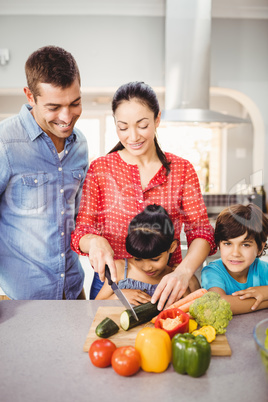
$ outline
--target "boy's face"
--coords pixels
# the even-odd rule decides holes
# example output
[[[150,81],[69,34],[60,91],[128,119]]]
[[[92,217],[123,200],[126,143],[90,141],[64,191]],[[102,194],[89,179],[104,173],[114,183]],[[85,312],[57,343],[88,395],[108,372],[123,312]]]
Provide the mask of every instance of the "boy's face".
[[[247,235],[247,231],[245,234],[235,238],[224,241],[221,241],[219,247],[221,255],[222,261],[230,275],[235,279],[241,282],[247,280],[247,275],[249,267],[252,264],[259,253],[258,249],[257,244],[254,239],[246,239]]]

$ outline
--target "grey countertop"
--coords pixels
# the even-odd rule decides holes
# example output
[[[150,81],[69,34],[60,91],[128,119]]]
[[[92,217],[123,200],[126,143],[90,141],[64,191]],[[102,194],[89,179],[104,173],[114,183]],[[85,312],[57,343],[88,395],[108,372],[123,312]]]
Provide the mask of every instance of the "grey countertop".
[[[121,377],[114,372],[112,368],[100,369],[92,365],[87,353],[83,351],[83,346],[92,321],[99,305],[120,305],[115,301],[0,301],[0,400],[4,402],[45,402],[102,401],[177,401],[197,402],[220,401],[268,402],[268,382],[256,351],[252,333],[256,323],[267,317],[267,310],[233,317],[227,331],[227,337],[232,350],[232,357],[212,357],[210,366],[205,375],[199,378],[194,378],[176,373],[171,365],[164,373],[157,374],[140,371],[133,377]]]

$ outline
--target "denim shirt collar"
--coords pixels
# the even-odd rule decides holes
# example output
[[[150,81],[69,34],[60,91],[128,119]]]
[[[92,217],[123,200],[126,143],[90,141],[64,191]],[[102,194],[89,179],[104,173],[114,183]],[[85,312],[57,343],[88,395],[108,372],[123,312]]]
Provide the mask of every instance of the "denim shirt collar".
[[[26,104],[22,106],[20,113],[21,118],[24,125],[27,130],[28,133],[31,140],[32,141],[33,141],[37,138],[44,133],[45,134],[47,135],[37,123],[32,114],[31,113],[32,107],[28,104]],[[68,144],[76,141],[76,135],[73,131],[72,134],[66,139],[66,143]]]

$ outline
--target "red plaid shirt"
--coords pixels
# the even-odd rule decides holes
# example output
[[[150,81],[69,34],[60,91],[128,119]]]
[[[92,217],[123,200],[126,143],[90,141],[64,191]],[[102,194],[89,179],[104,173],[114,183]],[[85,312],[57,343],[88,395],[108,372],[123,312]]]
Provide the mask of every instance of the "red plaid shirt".
[[[190,161],[166,152],[166,157],[170,162],[170,173],[166,177],[166,169],[162,166],[146,187],[142,189],[139,172],[137,165],[130,165],[123,161],[119,154],[115,152],[96,159],[91,163],[84,183],[82,196],[75,230],[72,234],[71,248],[78,253],[83,254],[79,248],[79,242],[82,236],[90,233],[102,236],[106,238],[114,251],[114,259],[120,259],[131,257],[126,251],[125,242],[129,223],[135,215],[141,212],[148,204],[157,204],[163,206],[169,214],[175,228],[175,237],[178,241],[178,247],[172,255],[170,266],[177,265],[182,261],[180,243],[180,235],[183,223],[188,245],[196,238],[202,238],[209,242],[212,254],[216,253],[216,246],[214,240],[214,231],[208,220],[206,208],[203,200],[197,175]]]

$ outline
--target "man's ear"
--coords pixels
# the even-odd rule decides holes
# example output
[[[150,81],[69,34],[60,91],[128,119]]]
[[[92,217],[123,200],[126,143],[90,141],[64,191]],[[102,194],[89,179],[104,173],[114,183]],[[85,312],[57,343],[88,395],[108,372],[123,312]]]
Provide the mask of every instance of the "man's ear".
[[[35,104],[35,102],[34,97],[32,93],[28,87],[24,87],[24,92],[27,98],[28,104],[29,102],[29,105],[33,107]]]
[[[170,247],[169,252],[169,253],[173,253],[176,249],[178,244],[177,241],[178,240],[173,240],[173,241]]]

